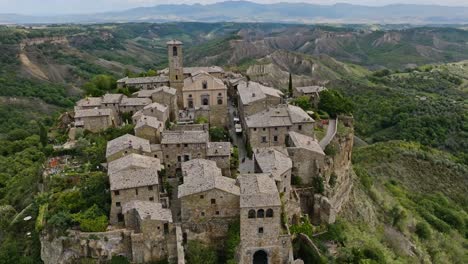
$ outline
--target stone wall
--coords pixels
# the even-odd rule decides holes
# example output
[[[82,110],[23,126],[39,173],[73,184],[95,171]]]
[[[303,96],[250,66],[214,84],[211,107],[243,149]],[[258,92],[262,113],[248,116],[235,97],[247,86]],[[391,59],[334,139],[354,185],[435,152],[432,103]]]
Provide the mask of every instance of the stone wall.
[[[239,196],[216,189],[195,194],[181,198],[182,222],[191,222],[196,223],[208,221],[212,219],[237,217],[239,214]],[[197,176],[189,176],[193,178]]]
[[[41,236],[41,259],[46,264],[65,264],[74,263],[82,258],[92,258],[101,261],[110,260],[114,256],[121,255],[130,259],[132,258],[131,239],[131,231],[123,229],[113,231],[94,233],[88,233],[70,230],[68,231],[68,235],[55,238],[53,238],[47,235]]]
[[[76,118],[75,121],[76,122],[82,121],[84,126],[82,127],[86,130],[88,130],[95,133],[98,132],[105,130],[116,125],[116,123],[112,121],[112,116],[96,116],[94,117],[88,117]]]
[[[124,204],[133,200],[150,201],[159,202],[159,185],[154,185],[152,186],[148,186],[115,191],[111,191],[111,201],[112,199],[110,214],[110,220],[111,224],[118,224],[118,215],[122,213],[122,208]]]
[[[162,144],[162,151],[164,155],[164,162],[167,174],[170,177],[175,177],[177,172],[181,167],[182,162],[197,158],[205,158],[206,154],[206,143],[186,144]],[[188,160],[185,160],[184,156],[188,156]]]
[[[301,124],[295,124],[291,126],[274,127],[258,128],[247,128],[248,135],[248,139],[252,149],[257,148],[261,148],[277,146],[285,146],[288,139],[288,132],[292,131],[306,135],[314,138],[314,123],[303,123]]]

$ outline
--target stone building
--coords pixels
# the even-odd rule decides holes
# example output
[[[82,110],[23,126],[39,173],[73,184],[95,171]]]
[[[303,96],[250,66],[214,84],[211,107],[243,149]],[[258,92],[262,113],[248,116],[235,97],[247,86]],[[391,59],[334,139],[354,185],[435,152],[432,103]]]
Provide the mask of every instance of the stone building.
[[[153,168],[159,171],[161,170],[161,164],[160,159],[133,153],[124,156],[118,159],[108,162],[108,173],[112,173],[124,170],[131,169],[140,169]]]
[[[76,110],[74,118],[75,122],[75,127],[80,127],[86,130],[93,132],[99,132],[107,129],[111,127],[114,127],[120,123],[116,119],[114,110],[110,109],[85,109],[83,110]]]
[[[238,263],[242,264],[259,263],[279,263],[277,264],[289,263],[289,254],[291,246],[291,238],[284,230],[281,223],[281,203],[280,196],[274,181],[269,174],[245,174],[237,178],[240,184],[240,244],[238,248],[239,255],[239,259]]]
[[[183,48],[182,50],[183,43],[179,41],[175,40],[171,40],[166,43],[167,44],[168,56],[169,68],[168,72],[169,76],[169,86],[175,88],[177,92],[176,91],[177,97],[177,104],[179,109],[183,109],[183,102],[182,91],[184,84],[183,59]]]
[[[237,84],[238,103],[239,115],[243,120],[247,116],[252,115],[267,109],[269,107],[275,106],[283,102],[283,93],[276,89],[262,85],[256,82],[248,81],[242,81]]]
[[[125,95],[121,94],[106,94],[102,96],[102,99],[101,108],[107,108],[112,109],[117,113],[121,112],[119,110],[120,103],[124,97],[127,97]]]
[[[315,121],[303,110],[297,106],[280,104],[274,107],[270,107],[260,112],[245,118],[245,129],[248,142],[252,148],[252,149],[257,148],[279,146],[285,146],[289,136],[288,132],[293,131],[310,136],[314,136],[314,125]]]
[[[230,142],[208,142],[207,145],[205,158],[209,160],[215,161],[217,165],[222,171],[222,175],[229,177],[231,176],[230,166],[231,144]]]
[[[135,124],[134,130],[136,136],[147,140],[152,144],[156,144],[160,143],[161,136],[161,132],[164,131],[165,124],[157,119],[156,117],[141,115],[140,117]]]
[[[119,105],[119,112],[122,113],[129,113],[132,115],[146,106],[152,103],[152,100],[148,98],[133,98],[123,97]]]
[[[109,177],[112,203],[111,202],[110,221],[113,225],[124,221],[122,206],[126,203],[135,200],[154,202],[159,202],[159,179],[157,167],[151,167],[147,168],[131,168],[109,173]]]
[[[222,80],[211,75],[206,72],[200,71],[195,73],[191,77],[187,77],[184,81],[183,95],[184,107],[190,109],[199,108],[203,106],[207,106],[222,105],[227,106],[227,88],[224,84]]]
[[[183,180],[183,184],[178,186],[178,197],[181,203],[181,218],[182,222],[199,223],[209,221],[213,219],[230,218],[236,218],[239,214],[239,188],[236,184],[236,180],[234,179],[222,176],[221,170],[217,167],[215,162],[203,159],[195,159],[182,163]]]
[[[302,179],[302,183],[307,185],[312,183],[313,177],[322,176],[324,172],[325,166],[325,159],[326,155],[316,139],[290,130],[289,135],[289,139],[288,146],[287,150],[292,161],[293,165],[293,169],[292,174]]]
[[[170,209],[164,208],[161,203],[146,201],[133,200],[124,204],[122,210],[124,217],[126,229],[134,230],[131,234],[132,258],[131,259],[133,263],[147,263],[165,260],[176,255],[175,229]]]
[[[122,157],[133,153],[143,155],[151,153],[150,142],[148,139],[146,139],[128,134],[122,136],[107,142],[106,155],[107,162],[113,161]]]
[[[155,102],[145,106],[143,109],[135,113],[132,117],[133,123],[136,123],[140,118],[143,115],[155,117],[160,121],[164,123],[164,125],[169,118],[169,114],[170,115],[168,106]]]
[[[200,116],[203,116],[208,118],[211,125],[218,126],[223,126],[227,124],[227,88],[221,79],[215,77],[204,71],[199,71],[184,80],[183,95],[183,104],[184,108],[195,112],[194,119]]]
[[[134,93],[133,96],[139,98],[150,98],[154,102],[164,105],[168,105],[170,114],[170,120],[175,121],[178,113],[177,100],[176,89],[167,86],[163,86],[152,90],[144,90]]]
[[[206,154],[206,147],[209,140],[209,136],[208,132],[202,131],[164,131],[161,135],[161,145],[164,156],[164,162],[168,176],[173,177],[181,173],[181,164],[182,162],[197,158],[204,158]]]
[[[321,92],[327,89],[326,88],[322,86],[307,86],[303,87],[295,87],[293,90],[293,97],[307,96],[310,100],[311,104],[317,109],[318,105],[320,98],[320,92]]]
[[[79,100],[76,104],[74,109],[77,110],[81,110],[92,109],[101,108],[102,102],[102,98],[100,97],[86,97],[86,98]]]
[[[166,76],[162,75],[160,76],[140,77],[132,78],[126,77],[121,79],[117,81],[117,88],[130,88],[142,90],[148,90],[157,88],[162,86],[166,86],[169,85],[169,78]]]
[[[287,199],[289,198],[291,189],[291,180],[292,162],[285,148],[260,148],[254,150],[254,168],[256,173],[261,173],[270,174],[271,178],[274,179],[276,185],[279,193],[284,193],[284,197]]]

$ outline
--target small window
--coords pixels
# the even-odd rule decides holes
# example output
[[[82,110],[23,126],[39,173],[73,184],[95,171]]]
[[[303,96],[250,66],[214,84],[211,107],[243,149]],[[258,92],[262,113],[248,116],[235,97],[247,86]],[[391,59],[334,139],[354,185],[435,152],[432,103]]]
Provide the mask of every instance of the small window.
[[[218,211],[215,212],[216,215],[220,215],[220,212]]]
[[[184,155],[184,161],[189,161],[190,160],[190,156],[188,155]]]
[[[166,155],[167,160],[169,157],[169,155]]]
[[[252,129],[255,131],[257,131],[257,128]]]
[[[188,147],[188,144],[184,144],[184,148]]]
[[[153,186],[148,186],[148,190],[151,191],[153,190]]]
[[[211,204],[216,204],[216,199],[211,199]]]
[[[182,145],[178,144],[177,143],[177,147],[180,147]]]
[[[266,128],[261,129],[264,131],[266,131]]]
[[[257,212],[257,218],[264,218],[265,214],[264,210],[263,209],[259,209]]]
[[[167,234],[169,233],[169,227],[168,223],[164,223],[164,233]]]
[[[204,195],[200,195],[200,199],[204,199]]]
[[[173,46],[172,50],[173,56],[178,56],[178,51],[176,46]]]
[[[175,75],[175,79],[178,80],[178,75]]]
[[[277,129],[279,128],[275,127],[275,131],[279,130]]]
[[[274,136],[274,141],[277,142],[278,140],[278,136]]]
[[[298,130],[302,130],[302,125],[298,125]]]
[[[135,189],[135,194],[138,195],[138,188]]]
[[[114,190],[114,194],[117,196],[121,194],[120,193],[117,189],[115,192]]]
[[[203,89],[207,89],[208,88],[208,84],[206,80],[202,82],[202,87]]]
[[[158,156],[156,155],[154,155],[154,158],[158,158]]]
[[[252,209],[248,211],[248,218],[255,218],[256,217],[256,213],[255,210]]]
[[[121,203],[120,202],[116,202],[116,207],[120,207],[121,205]]]
[[[217,105],[222,105],[223,104],[223,100],[222,99],[218,99],[217,103],[219,104]]]
[[[259,227],[261,228],[258,228],[258,233],[260,234],[264,233],[264,231],[263,227]]]
[[[154,197],[149,197],[149,201],[153,202],[154,201]]]
[[[218,96],[222,96],[222,94],[220,93],[218,93]]]
[[[267,141],[266,136],[262,136],[261,138],[261,142],[264,143],[268,142]]]
[[[192,98],[192,94],[189,94],[188,97],[191,98]]]
[[[270,209],[267,209],[266,213],[266,217],[270,218],[273,217],[273,211],[270,207]]]
[[[201,212],[201,215],[202,217],[205,216],[205,212]]]
[[[182,160],[182,157],[181,156],[177,156],[178,163],[179,162],[183,161]]]

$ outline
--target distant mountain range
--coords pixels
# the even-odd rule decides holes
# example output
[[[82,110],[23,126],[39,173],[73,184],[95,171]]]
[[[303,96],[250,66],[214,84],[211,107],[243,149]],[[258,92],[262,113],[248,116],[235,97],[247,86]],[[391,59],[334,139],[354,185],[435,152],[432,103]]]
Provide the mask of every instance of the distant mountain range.
[[[142,7],[115,12],[73,15],[34,16],[18,14],[0,14],[0,24],[71,23],[135,22],[164,22],[185,21],[208,22],[270,22],[293,23],[370,23],[393,24],[407,23],[412,24],[468,24],[468,7],[455,7],[428,5],[396,4],[376,7],[346,4],[324,5],[301,3],[289,3],[261,4],[245,1],[227,1],[205,5],[198,4],[190,5],[185,4],[159,5],[152,7]]]

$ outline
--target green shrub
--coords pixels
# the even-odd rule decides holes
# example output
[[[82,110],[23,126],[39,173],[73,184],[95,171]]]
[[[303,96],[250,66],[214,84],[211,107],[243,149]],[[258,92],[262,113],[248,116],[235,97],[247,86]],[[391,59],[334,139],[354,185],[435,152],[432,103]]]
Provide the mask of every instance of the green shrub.
[[[130,262],[126,257],[122,256],[113,256],[110,262],[110,264],[130,264]]]
[[[238,246],[240,242],[240,222],[241,221],[237,220],[236,221],[230,224],[229,227],[227,237],[225,252],[226,259],[229,261],[234,261],[236,251]]]
[[[222,128],[218,127],[211,127],[209,130],[210,140],[213,142],[224,142],[229,141],[229,132],[226,130]]]
[[[104,215],[103,211],[96,206],[98,205],[94,205],[84,212],[73,215],[74,220],[79,223],[82,231],[87,232],[100,232],[105,231],[108,225],[108,219],[106,215]]]
[[[341,93],[335,90],[329,90],[331,89],[320,92],[320,96],[319,109],[320,109],[328,113],[333,118],[340,114],[352,114],[354,107],[352,101],[348,98],[344,97]]]
[[[317,193],[322,194],[325,190],[324,183],[322,177],[318,176],[314,177],[313,177],[312,181],[312,185],[315,193]]]
[[[291,184],[297,186],[298,186],[302,185],[303,181],[302,183],[302,178],[298,176],[294,175],[292,175],[291,180]]]
[[[337,175],[333,172],[331,176],[330,175],[329,184],[331,188],[332,186],[332,188],[336,185]]]
[[[325,148],[324,153],[329,156],[332,157],[334,157],[338,152],[338,147],[336,143],[332,142],[329,143],[331,144],[328,144]]]
[[[218,263],[216,251],[210,247],[205,245],[200,241],[195,241],[193,240],[188,242],[188,244],[186,252],[186,257],[187,263],[194,264],[214,264]]]
[[[415,232],[418,236],[419,238],[424,239],[429,239],[431,236],[431,231],[429,225],[425,222],[419,222],[416,224],[416,228]]]
[[[204,124],[209,122],[207,118],[202,116],[198,117],[197,117],[195,121],[196,124]]]

